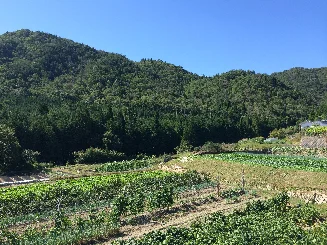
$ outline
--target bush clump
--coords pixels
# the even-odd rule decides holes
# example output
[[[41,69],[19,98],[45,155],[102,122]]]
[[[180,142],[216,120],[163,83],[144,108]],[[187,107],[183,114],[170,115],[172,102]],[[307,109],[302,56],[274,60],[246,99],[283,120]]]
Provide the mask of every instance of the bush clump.
[[[26,163],[23,158],[22,155],[23,151],[21,147],[13,129],[5,125],[1,124],[0,125],[0,173],[4,173],[14,171],[21,170],[26,167]]]
[[[180,154],[179,153],[189,152],[192,151],[193,147],[187,140],[182,139],[180,145],[174,148],[176,152],[176,153]]]
[[[118,152],[113,150],[109,150],[98,148],[89,147],[88,149],[79,151],[73,153],[74,157],[74,162],[77,163],[87,164],[100,163],[124,160],[126,157],[124,153]]]
[[[274,138],[283,139],[298,132],[299,132],[299,130],[297,126],[289,126],[291,127],[276,129],[272,130],[269,135],[270,138]]]
[[[194,148],[195,151],[201,151],[199,152],[209,153],[213,154],[222,152],[222,147],[220,143],[216,143],[209,141],[207,142],[203,145],[199,147]]]

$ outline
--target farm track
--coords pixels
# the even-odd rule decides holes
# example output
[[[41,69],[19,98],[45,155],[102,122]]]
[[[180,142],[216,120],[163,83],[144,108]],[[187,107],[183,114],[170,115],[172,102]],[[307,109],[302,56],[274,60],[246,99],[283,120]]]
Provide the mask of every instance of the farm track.
[[[246,204],[252,201],[263,199],[259,198],[248,199],[244,198],[238,203],[227,203],[223,200],[217,200],[213,202],[205,202],[201,204],[193,205],[189,209],[185,210],[185,206],[181,205],[179,207],[175,206],[176,213],[168,212],[165,214],[161,215],[158,221],[151,219],[144,219],[147,221],[142,224],[132,225],[128,225],[121,227],[120,232],[116,237],[112,238],[107,241],[103,243],[99,243],[97,244],[108,245],[113,241],[118,239],[125,240],[133,238],[138,238],[150,232],[154,231],[163,230],[168,228],[172,226],[179,227],[186,227],[190,225],[194,221],[202,219],[210,214],[220,211],[221,212],[230,212],[234,210],[244,208]]]

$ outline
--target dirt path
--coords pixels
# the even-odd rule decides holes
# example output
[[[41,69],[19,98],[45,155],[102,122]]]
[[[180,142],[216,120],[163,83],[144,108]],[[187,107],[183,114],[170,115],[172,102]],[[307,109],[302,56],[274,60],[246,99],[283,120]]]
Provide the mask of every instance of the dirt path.
[[[163,219],[159,221],[151,221],[145,224],[141,225],[134,226],[130,225],[122,227],[119,237],[111,239],[106,242],[101,244],[105,245],[109,245],[113,240],[120,239],[124,240],[132,238],[137,238],[142,236],[149,232],[154,231],[165,229],[171,226],[175,226],[185,227],[189,225],[196,220],[201,219],[206,216],[212,213],[220,211],[225,212],[229,212],[233,210],[238,209],[245,207],[246,203],[254,200],[258,200],[261,198],[254,198],[252,199],[245,199],[238,203],[232,204],[227,203],[223,201],[208,203],[198,206],[191,210],[187,212],[177,213],[171,216],[167,217],[167,220]]]

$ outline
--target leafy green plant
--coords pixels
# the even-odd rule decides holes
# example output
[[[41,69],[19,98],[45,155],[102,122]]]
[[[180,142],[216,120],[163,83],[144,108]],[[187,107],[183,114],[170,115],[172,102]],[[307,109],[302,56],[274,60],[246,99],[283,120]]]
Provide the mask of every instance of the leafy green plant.
[[[171,206],[173,203],[174,192],[172,187],[170,186],[165,186],[160,190],[154,191],[150,192],[150,193],[147,199],[148,207],[151,209],[163,208],[167,208]]]
[[[51,245],[64,244],[79,244],[96,239],[105,237],[116,234],[118,231],[119,225],[119,221],[117,221],[117,216],[111,211],[109,212],[101,212],[97,214],[90,214],[89,217],[84,218],[80,217],[70,219],[62,214],[58,214],[55,221],[54,227],[50,228],[43,227],[39,230],[32,228],[28,228],[20,234],[5,230],[0,231],[0,243],[4,245],[21,244],[34,244],[38,245],[47,244]]]
[[[320,215],[318,211],[313,207],[309,205],[306,205],[302,206],[297,207],[299,208],[294,208],[290,211],[290,215],[291,219],[297,223],[304,225],[312,225],[318,221],[320,217]]]
[[[305,132],[304,130],[305,135],[312,136],[327,136],[327,127],[325,126],[313,126],[315,127],[310,127],[305,129]]]
[[[220,193],[220,197],[225,198],[229,198],[229,199],[233,198],[237,197],[236,198],[246,193],[241,189],[239,188],[237,189],[231,189],[225,190]]]
[[[63,212],[58,211],[55,215],[54,219],[55,223],[54,227],[57,229],[69,229],[71,227],[72,223],[67,216],[65,216]]]
[[[22,154],[23,158],[27,164],[33,165],[34,163],[34,165],[38,163],[38,159],[41,154],[40,152],[31,150],[29,149],[25,149]]]
[[[194,222],[189,228],[181,227],[171,227],[166,230],[151,232],[140,238],[121,241],[122,240],[115,241],[113,245],[125,245],[172,244],[176,245],[191,244],[206,244],[210,245],[221,244],[266,244],[270,245],[279,244],[326,244],[327,240],[327,235],[326,231],[327,224],[326,222],[314,229],[307,229],[303,227],[303,222],[299,225],[297,217],[294,213],[299,214],[303,212],[308,214],[303,215],[309,218],[309,222],[305,223],[310,226],[316,221],[312,217],[321,216],[314,211],[307,212],[305,207],[298,208],[294,207],[287,208],[288,198],[284,192],[275,197],[266,201],[257,201],[250,203],[244,211],[237,211],[226,215],[220,212],[215,213],[207,217],[203,220]]]

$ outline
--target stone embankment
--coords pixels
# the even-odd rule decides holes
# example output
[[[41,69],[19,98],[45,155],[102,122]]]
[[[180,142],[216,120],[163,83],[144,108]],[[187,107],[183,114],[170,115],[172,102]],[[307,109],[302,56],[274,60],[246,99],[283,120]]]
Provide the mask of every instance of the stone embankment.
[[[308,136],[307,136],[302,136],[301,141],[301,146],[304,148],[327,148],[327,137]]]

